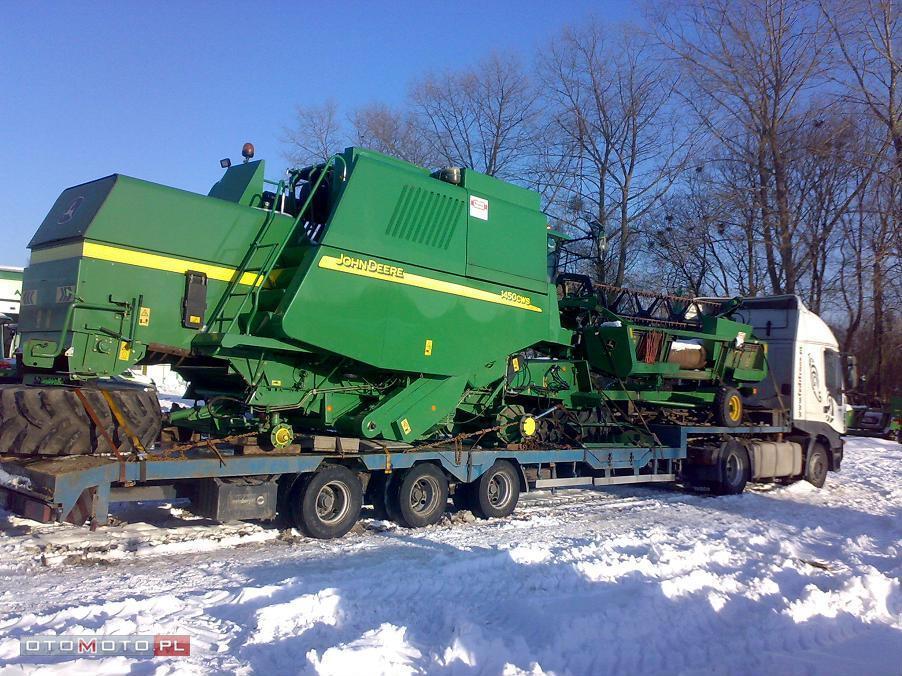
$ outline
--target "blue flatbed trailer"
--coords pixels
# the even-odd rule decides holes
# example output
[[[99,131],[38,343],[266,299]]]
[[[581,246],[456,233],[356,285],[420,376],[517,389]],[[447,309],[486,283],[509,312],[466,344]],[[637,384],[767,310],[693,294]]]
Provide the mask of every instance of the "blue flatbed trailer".
[[[108,456],[81,455],[28,459],[0,454],[0,469],[13,478],[0,487],[0,506],[40,522],[88,523],[93,527],[106,525],[111,502],[166,500],[190,496],[195,511],[215,519],[273,518],[284,509],[281,495],[305,477],[310,477],[325,467],[340,465],[354,472],[366,486],[400,473],[425,463],[440,467],[451,487],[475,486],[486,472],[501,460],[516,468],[520,482],[517,493],[540,488],[674,482],[686,479],[691,444],[720,446],[730,440],[782,438],[791,428],[777,425],[755,425],[736,427],[657,425],[651,427],[661,446],[588,443],[576,448],[536,450],[515,447],[486,449],[475,446],[431,445],[421,448],[398,444],[362,445],[357,439],[325,451],[279,452],[243,454],[239,447],[199,445],[174,457],[141,456],[127,461]],[[738,490],[761,473],[749,466]],[[709,461],[708,479],[716,480],[722,470]],[[751,465],[755,454],[748,452]],[[367,496],[374,504],[371,491]]]

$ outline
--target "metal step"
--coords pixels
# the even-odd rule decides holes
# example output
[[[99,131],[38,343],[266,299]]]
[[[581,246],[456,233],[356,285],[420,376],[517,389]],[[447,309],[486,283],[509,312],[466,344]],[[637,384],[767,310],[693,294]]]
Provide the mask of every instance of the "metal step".
[[[635,475],[604,477],[576,477],[552,479],[540,479],[533,482],[533,488],[555,488],[576,486],[597,485],[595,486],[606,485],[636,484],[660,482],[671,482],[676,480],[676,474],[641,474]]]

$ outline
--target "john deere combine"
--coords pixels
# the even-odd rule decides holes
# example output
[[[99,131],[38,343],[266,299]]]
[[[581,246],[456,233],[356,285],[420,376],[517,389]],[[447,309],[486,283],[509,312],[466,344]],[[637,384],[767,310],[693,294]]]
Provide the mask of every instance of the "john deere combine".
[[[612,417],[671,412],[735,427],[743,420],[741,389],[765,377],[765,350],[748,325],[729,319],[737,304],[629,294],[565,275],[557,286],[547,263],[559,239],[551,236],[536,193],[466,169],[451,168],[434,173],[371,151],[351,148],[318,165],[290,171],[283,182],[265,181],[263,164],[248,147],[244,164],[230,167],[206,197],[117,174],[64,190],[30,242],[31,262],[25,273],[20,320],[22,383],[0,389],[0,448],[19,454],[86,454],[152,446],[165,426],[177,437],[243,435],[264,450],[289,446],[301,432],[412,443],[452,435],[479,434],[484,443],[576,443],[605,434]],[[203,403],[161,416],[154,393],[117,385],[108,378],[145,363],[170,363],[190,384],[189,397]]]

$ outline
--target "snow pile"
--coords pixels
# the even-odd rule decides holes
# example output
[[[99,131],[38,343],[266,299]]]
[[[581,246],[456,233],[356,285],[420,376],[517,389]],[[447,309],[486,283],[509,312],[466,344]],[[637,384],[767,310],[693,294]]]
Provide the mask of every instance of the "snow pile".
[[[456,515],[429,529],[409,530],[370,520],[341,541],[315,542],[264,524],[211,525],[176,508],[133,505],[115,513],[129,522],[94,533],[65,526],[39,526],[0,512],[0,669],[13,673],[34,669],[41,662],[18,657],[18,637],[50,633],[188,633],[193,638],[191,658],[48,663],[51,672],[220,673],[411,674],[415,673],[558,674],[620,673],[639,674],[900,674],[902,651],[902,446],[878,440],[850,439],[843,473],[831,475],[822,491],[803,484],[758,487],[740,496],[713,498],[669,489],[639,487],[529,494],[511,519],[474,523]]]
[[[0,468],[0,486],[6,486],[12,488],[19,488],[29,490],[33,487],[30,478],[19,475],[12,475]]]

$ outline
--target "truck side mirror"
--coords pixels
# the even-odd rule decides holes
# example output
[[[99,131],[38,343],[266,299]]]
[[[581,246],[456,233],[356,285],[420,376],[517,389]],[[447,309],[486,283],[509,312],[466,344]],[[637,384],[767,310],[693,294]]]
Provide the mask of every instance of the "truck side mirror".
[[[857,356],[850,354],[845,354],[846,378],[846,388],[851,390],[857,388],[859,384],[859,378],[857,362]]]

